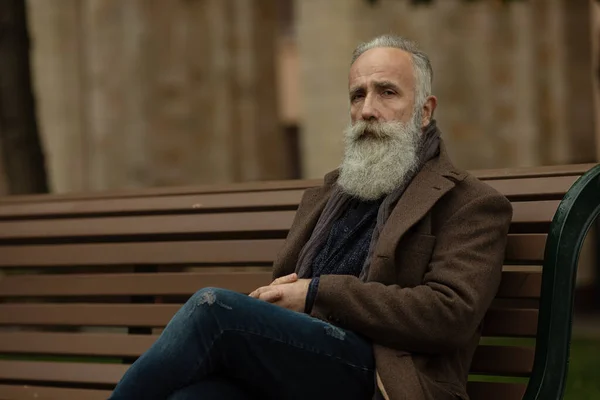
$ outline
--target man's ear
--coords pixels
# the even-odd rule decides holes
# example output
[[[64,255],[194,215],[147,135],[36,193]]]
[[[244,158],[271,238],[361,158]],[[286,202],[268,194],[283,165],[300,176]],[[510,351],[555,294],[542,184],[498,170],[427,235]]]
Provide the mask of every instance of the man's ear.
[[[421,120],[422,125],[422,129],[423,128],[427,127],[433,118],[433,116],[435,109],[437,105],[437,98],[434,96],[429,96],[426,100],[423,106],[422,121]]]

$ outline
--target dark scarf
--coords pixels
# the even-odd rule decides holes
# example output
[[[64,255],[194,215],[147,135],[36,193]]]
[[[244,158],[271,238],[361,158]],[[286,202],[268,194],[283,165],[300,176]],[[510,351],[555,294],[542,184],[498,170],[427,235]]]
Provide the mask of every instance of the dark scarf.
[[[403,182],[392,192],[386,196],[378,210],[376,225],[371,238],[368,254],[359,277],[362,281],[366,281],[374,249],[382,230],[394,207],[414,177],[418,173],[425,163],[439,154],[440,135],[434,119],[427,127],[424,133],[424,138],[418,150],[418,162],[416,168],[408,172]],[[342,214],[347,208],[352,196],[344,192],[339,185],[335,184],[330,197],[316,225],[310,238],[300,252],[296,268],[296,272],[300,278],[312,278],[312,265],[317,253],[326,241],[332,225]]]

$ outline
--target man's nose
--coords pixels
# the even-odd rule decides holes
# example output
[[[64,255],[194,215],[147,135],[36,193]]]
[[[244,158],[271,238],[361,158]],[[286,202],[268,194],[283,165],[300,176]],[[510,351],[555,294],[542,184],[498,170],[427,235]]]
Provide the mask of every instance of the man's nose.
[[[364,100],[363,105],[361,112],[361,118],[366,121],[373,121],[378,119],[378,113],[376,107],[375,100],[372,95],[368,95]]]

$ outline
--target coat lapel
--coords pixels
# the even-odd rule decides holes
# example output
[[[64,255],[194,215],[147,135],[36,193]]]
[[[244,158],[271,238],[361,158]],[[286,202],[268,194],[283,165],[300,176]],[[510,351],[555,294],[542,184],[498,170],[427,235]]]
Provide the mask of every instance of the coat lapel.
[[[428,170],[422,170],[408,187],[394,208],[388,220],[394,222],[385,224],[380,237],[379,243],[376,250],[376,254],[387,255],[395,247],[395,243],[402,238],[407,231],[427,214],[440,198],[455,186],[454,183]],[[393,237],[392,241],[388,240]]]
[[[455,169],[450,162],[442,142],[440,148],[440,155],[426,164],[414,178],[398,201],[382,231],[375,251],[375,255],[391,258],[398,242],[408,230],[423,218],[443,196],[455,187],[455,182],[462,180],[466,177],[465,173]]]

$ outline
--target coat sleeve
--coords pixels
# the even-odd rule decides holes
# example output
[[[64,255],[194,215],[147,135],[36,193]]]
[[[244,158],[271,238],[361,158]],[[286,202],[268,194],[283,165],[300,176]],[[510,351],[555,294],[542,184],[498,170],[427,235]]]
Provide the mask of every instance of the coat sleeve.
[[[328,275],[321,277],[311,315],[363,335],[380,344],[411,352],[437,353],[463,346],[471,339],[496,294],[500,281],[508,231],[512,216],[512,207],[505,197],[495,193],[477,197],[458,209],[436,232],[436,241],[429,267],[421,285],[409,288],[372,282],[364,283],[354,276]]]

